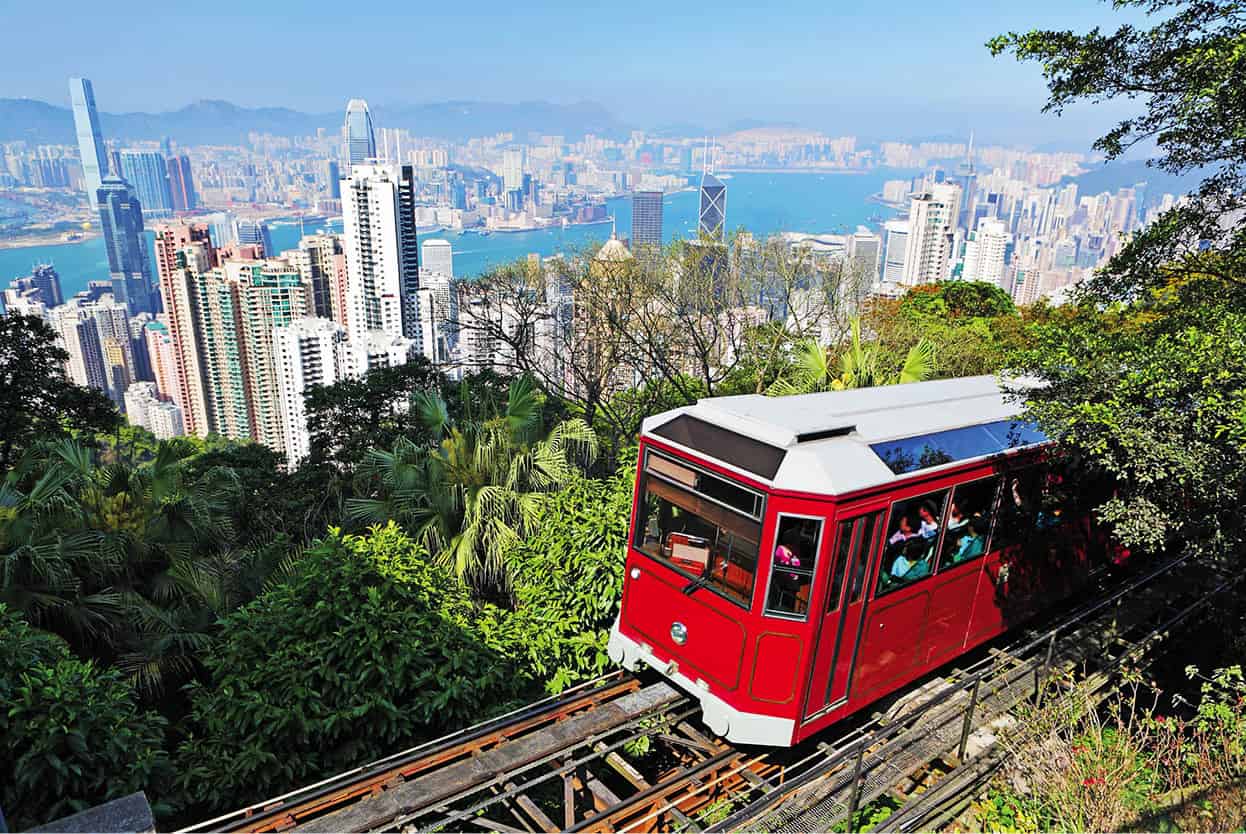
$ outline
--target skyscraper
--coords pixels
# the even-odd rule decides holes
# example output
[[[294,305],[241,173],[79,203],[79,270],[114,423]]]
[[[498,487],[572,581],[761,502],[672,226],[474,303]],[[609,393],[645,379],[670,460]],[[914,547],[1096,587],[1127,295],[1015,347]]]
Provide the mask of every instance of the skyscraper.
[[[361,99],[351,99],[347,106],[343,130],[344,144],[344,158],[348,167],[376,159],[376,146],[372,121],[366,101]]]
[[[134,188],[147,218],[169,217],[173,210],[173,201],[169,181],[168,166],[164,157],[159,152],[124,150],[119,155],[121,170],[120,175]]]
[[[87,78],[70,78],[69,85],[75,127],[84,174],[84,186],[92,208],[103,179],[109,172],[106,151],[100,130],[92,84]]]
[[[657,247],[662,246],[663,208],[663,193],[659,191],[638,191],[633,194],[631,242],[634,251],[646,246]]]
[[[241,218],[234,220],[233,229],[233,239],[240,246],[254,245],[261,247],[264,257],[274,257],[276,254],[272,240],[270,227],[264,221]]]
[[[43,303],[49,307],[54,307],[64,303],[64,297],[59,275],[54,267],[49,264],[41,264],[34,267],[30,276],[31,285],[39,291]]]
[[[323,161],[321,174],[323,181],[322,185],[329,199],[341,199],[341,194],[340,181],[341,177],[340,172],[340,167],[337,161],[329,159]]]
[[[521,147],[517,149],[508,149],[503,152],[503,162],[502,166],[503,186],[505,191],[523,190],[523,177],[526,159],[525,149]]]
[[[414,214],[414,175],[411,165],[358,164],[343,181],[343,216],[347,279],[348,329],[353,338],[370,331],[382,331],[392,336],[413,339],[418,342],[418,305],[416,294],[419,288],[418,245]]]
[[[439,273],[451,279],[454,277],[452,244],[448,241],[440,238],[424,240],[421,247],[421,268],[423,272],[432,273]]]
[[[882,241],[879,235],[862,226],[858,226],[856,232],[848,237],[846,253],[853,268],[853,277],[866,288],[878,278]]]
[[[882,275],[882,281],[889,283],[900,283],[903,277],[910,229],[909,221],[897,220],[891,220],[884,223],[885,241]]]
[[[184,154],[167,158],[168,180],[172,198],[172,210],[177,211],[188,211],[197,207],[197,201],[189,157]]]
[[[114,299],[126,306],[133,315],[144,312],[156,312],[158,305],[154,296],[148,251],[144,230],[141,202],[127,183],[119,177],[107,176],[97,191],[96,201],[109,263]]]
[[[703,175],[700,187],[700,198],[698,232],[700,236],[707,237],[720,242],[725,238],[726,186],[718,178],[707,170]]]

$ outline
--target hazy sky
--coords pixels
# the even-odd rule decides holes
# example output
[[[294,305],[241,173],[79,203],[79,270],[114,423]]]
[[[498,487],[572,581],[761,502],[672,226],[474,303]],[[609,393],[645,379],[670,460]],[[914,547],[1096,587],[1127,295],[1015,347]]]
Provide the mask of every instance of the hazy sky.
[[[715,127],[740,119],[783,121],[870,136],[909,136],[977,130],[989,139],[1077,142],[1098,134],[1122,109],[1083,108],[1060,120],[1038,114],[1045,92],[1038,66],[990,56],[982,44],[995,33],[1038,27],[1083,30],[1098,25],[1113,27],[1124,18],[1097,0],[1049,0],[1023,4],[1005,0],[787,0],[776,3],[621,2],[467,2],[234,0],[162,4],[71,0],[50,4],[5,0],[0,97],[32,97],[67,105],[66,77],[80,73],[93,79],[100,108],[110,112],[171,110],[201,98],[222,98],[246,106],[285,106],[307,111],[338,111],[349,97],[361,96],[376,104],[466,99],[504,101],[598,101],[627,122],[648,127],[683,121]]]

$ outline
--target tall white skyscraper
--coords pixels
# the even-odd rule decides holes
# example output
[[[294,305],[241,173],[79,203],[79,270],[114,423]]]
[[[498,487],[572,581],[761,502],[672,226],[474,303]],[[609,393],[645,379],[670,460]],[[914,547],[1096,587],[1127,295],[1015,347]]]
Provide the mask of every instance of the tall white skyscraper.
[[[962,279],[968,281],[983,281],[1002,286],[1004,277],[1006,249],[1010,239],[1006,224],[1000,220],[992,218],[983,218],[979,221],[977,230],[970,233],[966,246]]]
[[[351,334],[380,331],[395,337],[404,337],[420,342],[417,293],[419,286],[418,247],[414,214],[414,188],[412,167],[408,165],[360,164],[342,182],[344,244],[347,273],[346,301],[348,326]]]
[[[909,237],[910,233],[910,225],[908,221],[900,220],[891,220],[884,224],[885,243],[882,273],[882,281],[890,283],[900,283],[903,277]]]
[[[867,227],[859,226],[854,234],[847,238],[847,255],[857,277],[868,283],[878,280],[879,266],[882,247],[882,239],[878,234],[871,232]]]
[[[508,191],[522,189],[525,164],[525,149],[521,147],[517,149],[511,149],[503,151],[503,179],[504,189]]]
[[[344,160],[347,166],[363,163],[369,160],[374,160],[377,156],[373,124],[367,102],[362,99],[351,99],[347,106],[343,129],[344,151]]]
[[[349,354],[346,330],[340,325],[324,318],[303,318],[273,332],[274,363],[277,374],[285,453],[289,467],[293,468],[310,453],[310,442],[304,397],[308,389],[315,385],[331,386],[354,373],[353,357]]]
[[[94,209],[96,202],[96,193],[100,187],[103,179],[109,172],[106,149],[103,141],[91,81],[85,78],[70,78],[69,85],[75,127],[84,173],[84,184],[90,206]]]
[[[910,204],[909,224],[910,228],[901,283],[910,286],[941,281],[948,277],[952,246],[952,239],[958,215],[960,188],[952,183],[941,183],[933,186],[929,192],[914,195]]]
[[[453,263],[453,255],[451,243],[443,239],[426,239],[421,246],[421,267],[424,271],[440,273],[450,278],[454,278]]]

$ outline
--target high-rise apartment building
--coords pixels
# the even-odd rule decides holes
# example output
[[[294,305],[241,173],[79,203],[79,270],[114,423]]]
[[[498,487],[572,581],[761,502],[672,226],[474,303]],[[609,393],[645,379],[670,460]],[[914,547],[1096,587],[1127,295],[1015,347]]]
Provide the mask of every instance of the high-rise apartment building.
[[[143,208],[145,217],[150,218],[168,217],[172,214],[174,206],[169,180],[168,163],[160,153],[151,151],[122,150],[119,155],[121,169],[120,174],[134,189]]]
[[[84,185],[90,206],[94,208],[97,192],[104,178],[109,172],[107,155],[99,124],[92,84],[87,78],[72,78],[68,81],[76,134],[84,173]]]
[[[633,194],[631,241],[632,249],[638,251],[642,247],[661,247],[663,239],[663,193],[659,191],[638,191]]]
[[[726,202],[726,185],[709,171],[703,174],[700,189],[698,232],[699,236],[722,242],[725,236]]]
[[[983,281],[1002,286],[1005,272],[1005,261],[1007,248],[1011,238],[1004,221],[992,218],[983,218],[978,223],[977,229],[970,234],[966,242],[962,279],[968,281]]]
[[[348,329],[353,337],[373,330],[419,342],[417,292],[419,288],[418,244],[414,214],[414,175],[411,165],[358,164],[343,182],[343,216],[347,279]]]
[[[157,439],[161,440],[184,435],[184,431],[180,409],[176,404],[162,400],[154,383],[148,382],[138,382],[131,385],[125,393],[124,399],[127,418],[130,423],[144,427],[153,433]]]
[[[224,269],[234,291],[242,328],[242,351],[251,423],[251,439],[284,453],[284,440],[278,383],[279,371],[274,362],[273,343],[274,332],[312,314],[311,290],[298,272],[278,260],[259,262],[234,262],[225,264]]]
[[[439,238],[424,240],[421,246],[421,272],[436,272],[451,278],[454,278],[452,245],[449,241]]]
[[[343,129],[344,151],[343,157],[349,173],[350,166],[377,159],[376,146],[372,120],[366,101],[361,99],[352,99],[348,102]]]
[[[68,377],[77,384],[97,388],[120,404],[125,390],[134,378],[134,363],[126,308],[106,292],[94,299],[88,296],[76,296],[64,304],[47,311],[47,319],[58,335],[60,343],[67,353],[66,368]]]
[[[171,194],[173,211],[178,212],[193,210],[198,206],[189,156],[183,155],[168,157],[167,162],[168,181]]]
[[[151,368],[152,377],[160,399],[180,404],[174,357],[173,341],[167,325],[163,321],[155,320],[147,323],[143,329],[143,335]]]
[[[93,387],[104,392],[108,388],[99,341],[98,331],[95,320],[77,304],[67,304],[48,311],[49,322],[58,335],[61,346],[67,352],[66,369],[67,375],[76,385]]]
[[[300,239],[298,249],[284,251],[280,257],[287,261],[300,273],[310,289],[314,316],[335,321],[340,319],[334,303],[334,287],[338,257],[344,253],[340,236],[329,234],[306,235]]]
[[[216,264],[216,254],[207,224],[176,223],[157,226],[155,230],[155,252],[166,325],[170,334],[173,353],[172,372],[176,393],[171,399],[182,408],[186,434],[205,437],[213,430],[204,393],[203,371],[198,335],[195,329],[195,306],[197,300],[191,281],[193,275],[206,271]]]
[[[941,281],[948,277],[955,225],[958,218],[960,187],[952,183],[939,183],[926,192],[914,195],[910,204],[909,224],[910,228],[901,283],[910,286]]]
[[[144,229],[142,205],[130,185],[119,177],[107,176],[97,191],[96,203],[108,259],[114,297],[134,314],[154,312],[158,307],[154,294],[149,257]]]
[[[351,375],[348,338],[345,328],[335,322],[322,318],[304,318],[276,331],[273,338],[273,361],[276,372],[283,433],[282,446],[286,454],[288,466],[293,468],[310,453],[310,434],[308,430],[304,396],[311,387],[331,385]]]

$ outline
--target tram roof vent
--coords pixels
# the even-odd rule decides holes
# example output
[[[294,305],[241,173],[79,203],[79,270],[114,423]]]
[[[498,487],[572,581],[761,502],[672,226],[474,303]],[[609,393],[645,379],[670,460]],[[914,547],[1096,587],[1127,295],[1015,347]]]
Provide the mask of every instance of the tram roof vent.
[[[796,434],[796,440],[797,444],[816,441],[850,434],[856,430],[855,424]]]

